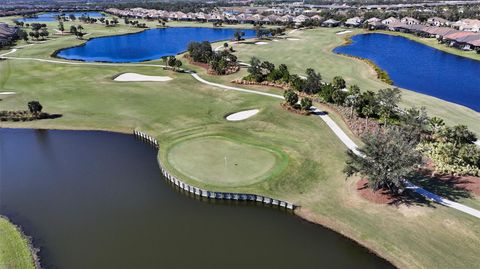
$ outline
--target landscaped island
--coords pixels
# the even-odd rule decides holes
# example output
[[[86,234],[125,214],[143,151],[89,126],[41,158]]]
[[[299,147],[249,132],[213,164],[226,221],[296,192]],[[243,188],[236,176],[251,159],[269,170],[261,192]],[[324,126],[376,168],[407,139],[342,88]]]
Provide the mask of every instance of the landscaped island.
[[[208,76],[206,68],[185,62],[182,68],[196,71],[199,76],[211,82],[228,85],[233,90],[222,89],[210,84],[200,83],[190,74],[164,70],[162,59],[140,64],[114,64],[69,62],[51,57],[51,52],[83,43],[74,34],[47,39],[46,43],[30,41],[33,45],[22,48],[4,57],[15,57],[0,62],[0,71],[7,76],[0,76],[1,91],[17,92],[15,95],[2,96],[0,103],[5,110],[18,110],[30,100],[39,100],[46,110],[63,114],[59,119],[13,123],[1,123],[2,127],[106,130],[129,133],[134,129],[141,129],[156,137],[160,144],[159,159],[172,174],[195,186],[218,191],[254,193],[291,201],[300,206],[295,213],[313,222],[321,224],[340,232],[372,250],[401,268],[466,268],[478,263],[478,256],[474,251],[479,244],[480,230],[478,219],[453,209],[426,202],[399,205],[375,204],[363,197],[357,187],[358,176],[346,181],[343,171],[347,159],[346,148],[326,124],[315,115],[306,116],[287,111],[281,106],[284,90],[263,85],[240,85],[229,82],[246,77],[249,73],[246,68],[227,76]],[[379,80],[367,64],[334,54],[331,50],[343,42],[343,38],[335,33],[341,29],[315,29],[295,32],[285,37],[262,40],[262,45],[251,42],[227,42],[240,62],[249,62],[253,56],[274,64],[274,70],[283,70],[282,64],[288,67],[289,72],[314,83],[320,92],[341,96],[342,86],[356,85],[364,92],[390,88]],[[402,100],[398,107],[426,106],[430,116],[443,117],[447,125],[465,124],[476,133],[480,133],[478,113],[466,108],[418,93],[402,90]],[[187,153],[213,144],[219,147],[214,151],[195,152],[215,160],[215,169],[229,168],[223,173],[233,182],[226,182],[207,173],[203,167],[187,166],[197,161]],[[91,37],[137,32],[143,29],[120,23],[114,26],[84,23],[82,28]],[[457,189],[452,193],[439,182],[428,186],[431,191],[448,190],[440,194],[472,207],[480,208],[478,197]],[[228,158],[229,154],[242,150],[252,158],[262,158],[250,172],[249,180],[241,181],[237,169],[251,164],[251,160]],[[170,77],[169,81],[154,82],[114,81],[116,77],[127,72],[151,76]],[[345,132],[358,141],[335,110],[326,105],[313,102],[328,113]],[[225,120],[225,116],[254,108],[261,110],[258,114],[246,120],[233,122]],[[316,78],[319,73],[328,85],[320,87]],[[234,90],[239,87],[262,94],[253,94]],[[265,63],[259,72],[271,71],[271,65]],[[65,30],[80,23],[64,22]],[[47,23],[50,29],[57,27],[57,23]],[[213,44],[211,48],[224,47],[222,43]],[[154,28],[158,22],[144,22]],[[168,26],[186,25],[175,22]],[[302,85],[302,95],[308,93]],[[155,216],[162,215],[157,211],[152,211]],[[221,136],[221,141],[210,139]],[[11,51],[6,48],[0,55]]]

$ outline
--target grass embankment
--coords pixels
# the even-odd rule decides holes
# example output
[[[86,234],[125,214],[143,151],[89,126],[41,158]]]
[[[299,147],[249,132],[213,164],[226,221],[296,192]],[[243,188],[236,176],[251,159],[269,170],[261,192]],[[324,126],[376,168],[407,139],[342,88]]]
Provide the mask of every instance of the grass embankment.
[[[13,127],[109,130],[127,132],[137,127],[157,137],[161,148],[159,158],[173,174],[196,186],[213,190],[257,193],[291,201],[302,206],[296,213],[312,221],[323,224],[365,245],[402,268],[471,268],[480,262],[477,251],[480,240],[480,225],[477,219],[449,208],[439,206],[435,208],[423,205],[400,206],[376,205],[362,199],[357,193],[354,179],[346,181],[342,171],[346,157],[344,146],[323,122],[314,116],[302,116],[287,112],[281,108],[277,99],[213,88],[199,83],[187,74],[179,74],[152,67],[65,65],[19,60],[0,61],[0,91],[16,91],[19,94],[5,97],[0,103],[1,109],[17,110],[25,107],[27,101],[35,99],[41,102],[46,112],[64,114],[58,119],[19,123],[0,123],[0,127]],[[186,138],[212,135],[247,139],[256,145],[286,154],[289,162],[280,173],[262,181],[247,186],[227,187],[212,183],[199,182],[180,173],[166,161],[169,147]],[[296,32],[299,41],[283,40],[263,46],[241,45],[236,48],[242,60],[254,55],[278,63],[287,63],[293,72],[304,72],[305,67],[311,66],[320,70],[327,80],[340,73],[350,83],[357,83],[364,89],[378,89],[386,85],[375,79],[376,74],[364,63],[353,61],[349,58],[331,54],[330,49],[343,39],[335,35],[333,29]],[[46,43],[25,48],[10,56],[26,56],[48,58],[54,50],[80,43],[72,37],[58,37]],[[173,81],[154,83],[113,82],[112,78],[122,72],[133,72],[148,75],[171,76]],[[229,122],[224,119],[226,114],[258,107],[262,111],[250,119],[239,122]],[[95,36],[132,30],[122,25],[117,28],[91,27],[84,27]],[[240,76],[236,74],[225,78],[210,76],[208,80],[224,82]],[[261,88],[269,91],[279,93],[276,89]],[[436,99],[431,98],[426,98],[425,103]]]
[[[33,254],[28,241],[17,227],[6,219],[0,216],[0,268],[19,269],[35,269],[34,263],[35,265]]]

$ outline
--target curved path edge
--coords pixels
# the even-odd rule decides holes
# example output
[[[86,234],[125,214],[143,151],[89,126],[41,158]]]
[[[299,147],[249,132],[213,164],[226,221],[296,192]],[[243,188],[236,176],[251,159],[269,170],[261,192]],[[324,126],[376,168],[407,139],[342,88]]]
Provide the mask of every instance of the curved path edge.
[[[453,201],[447,199],[435,194],[415,185],[406,179],[404,182],[407,189],[414,191],[429,200],[437,203],[460,211],[480,219],[480,211],[478,210]],[[358,146],[348,136],[325,112],[313,106],[310,108],[314,114],[321,118],[346,147],[352,151],[357,155],[362,156],[361,152],[358,150]],[[200,82],[208,85],[230,90],[273,97],[279,99],[284,99],[284,97],[280,95],[261,92],[234,87],[224,85],[207,81],[200,77],[198,74],[191,72],[191,75]],[[477,140],[477,145],[480,145],[480,144]]]

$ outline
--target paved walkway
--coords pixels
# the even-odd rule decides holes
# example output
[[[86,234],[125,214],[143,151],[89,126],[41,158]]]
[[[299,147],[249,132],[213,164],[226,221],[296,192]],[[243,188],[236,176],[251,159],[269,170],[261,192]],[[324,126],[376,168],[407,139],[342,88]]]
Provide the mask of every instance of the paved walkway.
[[[428,191],[420,187],[419,187],[408,181],[405,181],[407,189],[411,190],[421,195],[430,200],[443,205],[450,207],[468,214],[478,218],[480,218],[480,211],[470,207],[449,200]],[[353,151],[356,154],[360,156],[362,155],[358,150],[358,146],[348,136],[326,113],[315,107],[311,107],[314,114],[321,118],[334,133],[345,145],[349,149]],[[227,86],[220,84],[209,82],[203,79],[196,74],[192,72],[192,76],[201,82],[209,85],[225,89],[262,95],[269,96],[281,99],[284,99],[283,96],[239,88],[235,87]]]
[[[480,211],[464,205],[454,202],[432,193],[415,185],[408,181],[406,181],[407,189],[414,191],[432,201],[458,210],[478,218],[480,218]],[[9,52],[8,52],[0,55],[0,58],[20,60],[27,60],[45,62],[58,64],[77,65],[106,66],[127,66],[136,67],[140,66],[157,67],[164,67],[164,65],[146,64],[127,64],[119,63],[121,64],[109,63],[94,63],[66,61],[33,58],[11,57],[4,57],[17,51],[16,47]],[[358,151],[358,147],[348,136],[326,113],[315,107],[312,108],[313,113],[323,120],[333,132],[345,145],[348,149],[352,150],[355,154],[360,155],[362,154]],[[202,78],[197,74],[193,72],[187,72],[198,81],[204,84],[224,89],[253,94],[271,97],[279,99],[284,99],[284,97],[280,95],[263,92],[236,87],[228,86],[221,84],[210,82]]]

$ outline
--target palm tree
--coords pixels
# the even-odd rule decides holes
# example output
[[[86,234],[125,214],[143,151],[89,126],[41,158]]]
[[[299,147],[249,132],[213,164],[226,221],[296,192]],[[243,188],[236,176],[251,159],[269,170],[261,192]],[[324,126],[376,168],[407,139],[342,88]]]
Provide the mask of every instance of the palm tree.
[[[433,117],[429,120],[429,124],[432,134],[437,134],[445,125],[443,119],[437,117]]]
[[[365,119],[365,127],[367,130],[368,126],[368,120],[370,116],[374,113],[374,107],[370,105],[367,105],[362,108],[362,113],[365,117],[366,121]]]
[[[78,25],[77,28],[78,32],[82,32],[82,30],[84,30],[83,26],[82,25]]]

